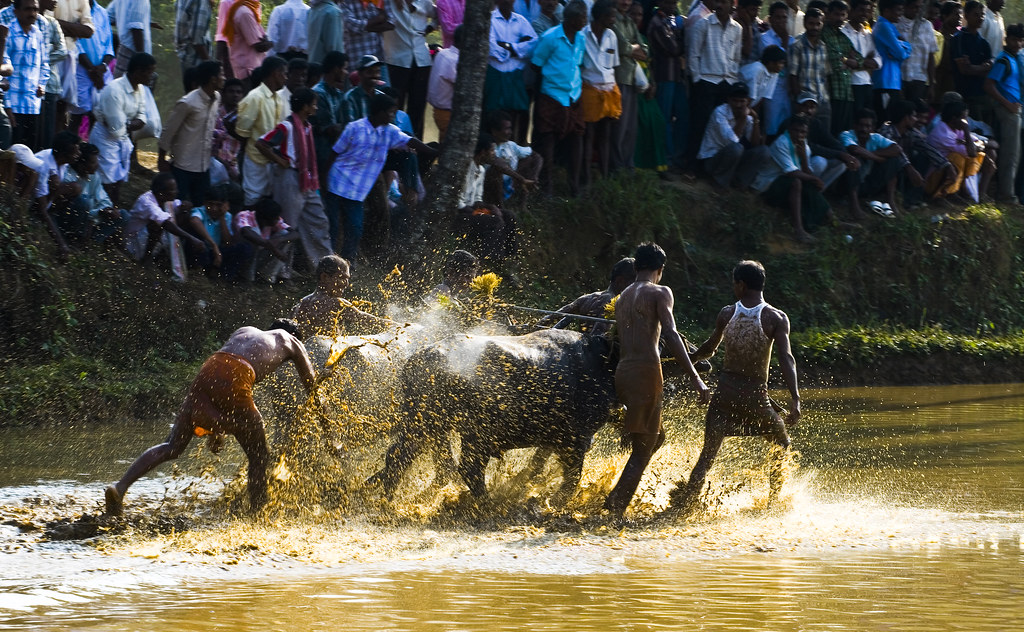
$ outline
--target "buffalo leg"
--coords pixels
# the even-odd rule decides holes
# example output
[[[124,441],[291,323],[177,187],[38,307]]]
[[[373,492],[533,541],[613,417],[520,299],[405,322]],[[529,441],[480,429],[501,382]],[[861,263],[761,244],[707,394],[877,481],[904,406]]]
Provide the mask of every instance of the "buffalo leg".
[[[383,468],[367,480],[366,484],[372,486],[379,486],[387,497],[392,496],[402,477],[420,451],[420,446],[417,441],[412,438],[411,433],[402,432],[395,442],[388,450]]]
[[[577,446],[560,451],[558,455],[563,467],[563,482],[551,502],[557,505],[564,505],[576,492],[582,473],[586,448],[584,447]]]
[[[477,439],[463,436],[462,453],[458,468],[460,474],[474,497],[480,498],[486,495],[485,469],[489,458],[486,451],[482,449]]]

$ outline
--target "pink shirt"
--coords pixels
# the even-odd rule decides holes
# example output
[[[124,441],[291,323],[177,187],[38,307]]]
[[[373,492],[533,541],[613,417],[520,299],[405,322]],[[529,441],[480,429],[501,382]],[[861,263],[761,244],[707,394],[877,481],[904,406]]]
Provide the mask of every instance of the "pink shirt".
[[[218,14],[216,24],[215,40],[218,42],[228,42],[223,32],[224,25],[226,24],[228,11],[234,2],[234,0],[221,0],[218,7]]]
[[[241,230],[246,227],[252,228],[261,234],[264,239],[268,239],[272,235],[289,229],[289,225],[279,218],[277,222],[274,226],[261,228],[258,224],[254,211],[246,210],[238,213],[235,220],[234,229],[235,234],[241,234]]]
[[[443,40],[443,47],[446,48],[453,46],[454,30],[464,22],[465,0],[436,0],[436,6],[437,18],[442,32]]]
[[[451,110],[459,53],[459,49],[452,47],[440,50],[435,55],[428,82],[427,100],[436,109]]]
[[[254,69],[260,66],[266,56],[267,52],[258,52],[252,47],[264,38],[266,33],[257,20],[255,14],[247,7],[242,7],[234,13],[234,42],[229,42],[229,55],[232,69],[236,78],[243,79],[248,77]]]
[[[928,142],[945,154],[956,153],[967,156],[965,146],[962,141],[964,140],[964,132],[960,130],[954,130],[948,126],[945,122],[939,120],[931,131],[928,136]]]

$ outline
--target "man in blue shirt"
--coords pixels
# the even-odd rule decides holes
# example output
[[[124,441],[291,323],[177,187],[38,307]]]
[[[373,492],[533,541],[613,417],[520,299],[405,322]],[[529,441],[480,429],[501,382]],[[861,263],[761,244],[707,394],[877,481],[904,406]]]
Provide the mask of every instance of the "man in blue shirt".
[[[993,66],[985,80],[985,90],[994,102],[995,118],[998,124],[1000,149],[998,153],[997,175],[998,179],[997,200],[1008,203],[1020,204],[1013,191],[1014,183],[1019,166],[1022,99],[1021,94],[1021,67],[1017,56],[1024,38],[1024,25],[1015,24],[1007,27],[1003,49],[996,58]]]
[[[549,196],[552,192],[551,171],[557,142],[563,141],[569,146],[569,183],[571,194],[575,196],[579,189],[583,137],[585,129],[580,99],[582,88],[581,64],[585,49],[585,40],[579,33],[587,24],[587,5],[581,0],[573,0],[564,8],[562,24],[547,31],[541,38],[534,50],[531,62],[542,78],[540,90],[534,109],[534,143],[543,160],[543,165],[540,175],[542,189]]]
[[[870,203],[871,210],[882,217],[893,218],[897,209],[896,194],[899,174],[902,170],[913,187],[923,187],[923,180],[920,174],[910,163],[900,145],[875,132],[876,116],[872,110],[864,109],[855,114],[854,129],[841,133],[840,140],[848,153],[860,161],[860,170],[847,172],[850,178],[850,205],[854,219],[862,219],[864,215],[860,205],[860,196],[873,196],[884,190],[884,200],[875,200]]]
[[[874,72],[872,77],[875,96],[875,108],[885,119],[890,102],[900,97],[902,85],[902,63],[911,55],[911,44],[902,40],[896,25],[903,14],[905,0],[882,0],[879,4],[879,16],[872,31],[874,43],[879,55],[883,60],[882,67]]]

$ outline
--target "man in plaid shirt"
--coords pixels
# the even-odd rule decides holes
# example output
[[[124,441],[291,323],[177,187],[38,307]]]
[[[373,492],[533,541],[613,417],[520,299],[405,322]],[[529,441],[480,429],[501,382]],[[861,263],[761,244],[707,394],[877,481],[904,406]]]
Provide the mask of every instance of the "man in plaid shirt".
[[[38,132],[38,121],[46,86],[50,77],[48,54],[49,45],[38,23],[39,9],[37,0],[15,0],[13,5],[15,20],[10,26],[5,48],[14,72],[9,79],[10,86],[6,96],[6,106],[11,117],[13,142],[27,145],[34,148],[37,144]]]
[[[816,97],[818,104],[818,117],[826,123],[826,127],[830,127],[831,109],[827,87],[827,78],[830,71],[827,48],[821,36],[824,26],[824,15],[821,10],[815,8],[807,11],[804,17],[804,33],[795,39],[788,52],[787,70],[789,79],[791,97],[795,98],[803,92],[809,92]]]
[[[846,35],[842,32],[842,28],[847,19],[849,7],[843,0],[833,0],[829,5],[821,38],[828,52],[829,68],[828,84],[831,109],[831,133],[836,136],[852,127],[854,107],[854,95],[852,85],[852,72],[862,66],[863,58]]]
[[[393,30],[395,26],[388,21],[388,16],[384,8],[383,0],[343,0],[341,7],[344,18],[344,30],[345,52],[351,60],[361,59],[364,55],[371,55],[383,60],[383,51],[380,33],[384,31]],[[382,67],[382,73],[386,73],[386,67]],[[387,76],[382,77],[387,83]]]
[[[211,0],[178,0],[176,12],[175,35],[175,43],[177,52],[183,72],[188,69],[198,65],[199,63],[210,59],[210,49],[211,43],[209,34],[212,11]]]

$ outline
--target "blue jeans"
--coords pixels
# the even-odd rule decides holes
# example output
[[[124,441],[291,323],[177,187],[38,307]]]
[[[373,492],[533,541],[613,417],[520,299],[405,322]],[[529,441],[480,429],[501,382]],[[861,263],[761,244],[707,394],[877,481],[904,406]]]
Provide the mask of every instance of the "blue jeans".
[[[343,230],[342,246],[339,254],[354,266],[359,244],[363,233],[364,207],[364,202],[341,197],[328,192],[328,198],[325,208],[329,221],[334,217],[341,221]]]
[[[666,123],[666,154],[669,164],[678,167],[683,167],[687,141],[687,137],[689,122],[689,103],[687,95],[686,86],[683,82],[664,81],[657,83],[655,98],[661,110]]]

